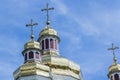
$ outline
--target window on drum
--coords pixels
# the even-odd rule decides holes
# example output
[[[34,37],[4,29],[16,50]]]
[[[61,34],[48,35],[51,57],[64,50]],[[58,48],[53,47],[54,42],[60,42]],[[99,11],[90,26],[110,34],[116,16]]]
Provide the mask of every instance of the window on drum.
[[[44,50],[44,40],[42,40],[42,50]]]
[[[32,51],[30,51],[29,54],[29,59],[32,59],[34,56]]]
[[[55,40],[55,48],[57,51],[58,44],[57,40]]]
[[[117,74],[115,74],[114,77],[115,80],[119,80],[119,75]]]
[[[38,57],[40,57],[38,52],[35,53],[35,58],[38,59],[40,58]]]
[[[53,49],[54,48],[54,44],[53,39],[50,39],[50,48]]]
[[[49,40],[47,39],[45,40],[46,48],[47,49],[49,49]]]
[[[25,53],[25,62],[27,59],[27,53]]]

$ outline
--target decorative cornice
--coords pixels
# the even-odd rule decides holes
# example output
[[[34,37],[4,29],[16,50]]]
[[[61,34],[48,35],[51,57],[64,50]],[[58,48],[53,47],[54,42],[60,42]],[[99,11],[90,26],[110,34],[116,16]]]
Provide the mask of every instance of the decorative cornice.
[[[63,66],[50,63],[44,65],[40,63],[36,62],[32,62],[30,63],[26,63],[19,67],[14,73],[14,77],[15,79],[19,77],[30,76],[34,75],[38,75],[46,77],[50,77],[50,73],[49,75],[50,71],[51,71],[52,74],[56,74],[61,75],[71,76],[78,79],[80,78],[79,75],[80,71],[81,70],[72,68],[69,66]]]
[[[53,50],[52,49],[48,50],[43,50],[42,55],[45,56],[43,55],[48,55],[59,56],[59,52],[57,50]]]
[[[37,41],[39,42],[40,40],[46,37],[52,36],[53,37],[57,38],[58,40],[58,42],[60,42],[60,38],[58,36],[54,35],[50,34],[52,35],[48,34],[45,34],[47,35],[41,35],[38,39]]]

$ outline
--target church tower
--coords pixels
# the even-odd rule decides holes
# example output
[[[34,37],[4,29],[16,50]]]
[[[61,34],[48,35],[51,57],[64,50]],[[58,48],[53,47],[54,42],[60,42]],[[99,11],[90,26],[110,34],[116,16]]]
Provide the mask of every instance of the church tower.
[[[112,50],[113,52],[113,54],[114,58],[113,56],[114,63],[109,67],[109,71],[108,76],[109,80],[120,80],[120,64],[117,63],[117,61],[114,50],[117,49],[118,49],[118,47],[114,47],[114,44],[112,44],[112,48],[107,49],[109,50]]]
[[[42,9],[42,11],[46,11],[47,13],[47,18],[46,25],[45,29],[42,30],[39,35],[38,42],[40,43],[40,47],[41,47],[43,52],[42,57],[42,62],[43,64],[49,66],[50,68],[50,72],[51,70],[53,80],[81,80],[81,74],[79,65],[78,65],[75,63],[61,56],[60,57],[59,50],[59,45],[60,39],[56,30],[53,29],[50,25],[49,16],[48,14],[49,10],[53,10],[55,8],[49,8],[47,3],[46,9]]]
[[[48,14],[49,10],[53,10],[55,8],[49,8],[47,3],[47,5],[46,9],[42,9],[42,11],[46,11],[47,13],[47,17],[46,26],[40,33],[37,42],[34,39],[33,30],[33,26],[37,25],[37,23],[33,23],[32,19],[31,22],[31,23],[25,26],[30,26],[31,28],[31,40],[25,44],[25,45],[24,49],[22,53],[24,57],[24,64],[17,69],[14,73],[14,80],[83,80],[82,77],[81,71],[80,70],[80,66],[72,61],[71,61],[66,58],[62,57],[59,53],[59,45],[60,39],[58,35],[57,31],[50,26],[49,16]]]
[[[31,23],[25,26],[30,26],[31,28],[31,38],[29,42],[28,42],[24,45],[24,49],[22,53],[22,54],[24,58],[24,64],[19,67],[14,73],[14,80],[49,80],[51,79],[48,79],[50,70],[49,71],[49,67],[42,64],[41,59],[42,50],[41,49],[39,45],[40,45],[38,41],[37,43],[34,39],[33,28],[33,26],[37,25],[37,23],[33,23],[33,20],[31,20]],[[44,76],[46,77],[43,77]]]

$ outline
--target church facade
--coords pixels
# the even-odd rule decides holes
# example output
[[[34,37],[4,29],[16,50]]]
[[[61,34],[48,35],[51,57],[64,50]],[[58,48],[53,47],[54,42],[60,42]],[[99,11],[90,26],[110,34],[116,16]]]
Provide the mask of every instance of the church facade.
[[[40,33],[37,41],[34,40],[33,27],[34,26],[38,24],[33,22],[31,19],[31,23],[25,26],[30,26],[31,28],[31,37],[30,41],[29,41],[24,45],[24,49],[22,53],[22,54],[24,58],[24,64],[21,65],[18,69],[14,71],[14,80],[83,80],[80,68],[80,66],[72,61],[67,59],[67,58],[62,57],[59,53],[59,47],[60,39],[56,30],[53,29],[50,25],[49,17],[48,12],[48,11],[53,9],[54,8],[49,8],[47,3],[47,8],[45,9],[43,9],[43,11],[47,11],[47,19],[46,26]]]

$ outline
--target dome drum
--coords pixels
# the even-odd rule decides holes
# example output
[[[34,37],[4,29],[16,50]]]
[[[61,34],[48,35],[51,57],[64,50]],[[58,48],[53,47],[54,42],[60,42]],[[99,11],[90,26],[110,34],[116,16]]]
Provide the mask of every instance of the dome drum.
[[[27,51],[35,50],[42,53],[42,50],[34,48],[28,48],[30,49],[25,49],[22,53],[23,57]]]
[[[51,36],[45,36],[40,39],[39,37],[39,40],[38,40],[40,44],[40,46],[42,49],[43,50],[49,50],[52,51],[50,50],[58,52],[59,50],[59,46],[58,42],[59,44],[58,38]]]

